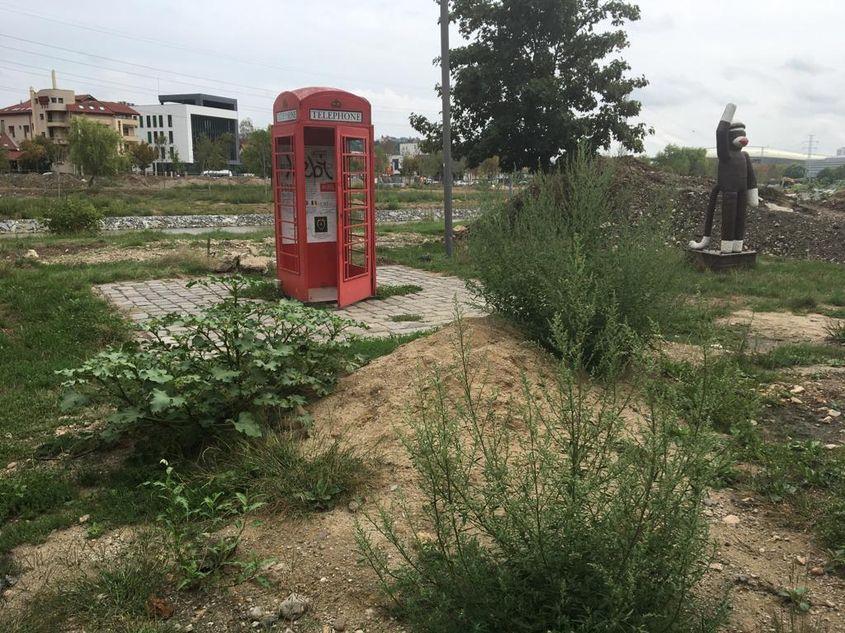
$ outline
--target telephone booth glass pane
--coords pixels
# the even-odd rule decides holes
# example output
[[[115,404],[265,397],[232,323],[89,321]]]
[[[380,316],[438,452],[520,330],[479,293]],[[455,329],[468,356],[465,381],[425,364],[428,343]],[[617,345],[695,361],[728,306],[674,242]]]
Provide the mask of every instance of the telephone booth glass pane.
[[[364,138],[343,136],[342,149],[342,165],[341,182],[343,203],[341,213],[342,222],[343,276],[347,280],[369,274],[371,265],[369,249],[370,239],[367,215],[371,192],[371,177],[369,171],[368,140]]]
[[[279,266],[288,272],[299,273],[301,269],[298,245],[298,230],[296,208],[296,195],[295,188],[297,163],[294,151],[294,136],[285,136],[275,139],[274,166],[274,180],[277,221],[279,222]]]

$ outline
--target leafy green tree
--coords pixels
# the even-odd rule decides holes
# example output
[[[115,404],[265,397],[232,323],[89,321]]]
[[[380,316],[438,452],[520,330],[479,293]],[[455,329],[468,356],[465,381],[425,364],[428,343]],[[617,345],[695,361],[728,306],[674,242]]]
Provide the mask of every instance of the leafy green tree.
[[[628,77],[630,67],[620,54],[629,45],[623,23],[640,19],[639,7],[623,0],[453,0],[451,15],[468,44],[451,50],[453,137],[456,158],[465,157],[472,168],[490,156],[499,155],[503,169],[512,171],[524,168],[548,170],[559,156],[573,156],[580,144],[592,151],[609,147],[614,138],[630,151],[643,152],[643,139],[650,130],[643,123],[631,124],[628,120],[640,114],[642,104],[631,96],[633,91],[648,84],[643,77]],[[423,151],[430,152],[439,144],[440,125],[414,113],[410,124],[427,139]]]
[[[173,171],[177,174],[181,174],[184,172],[185,166],[184,162],[181,159],[177,148],[171,148],[171,162]]]
[[[798,163],[795,163],[788,166],[785,170],[783,175],[788,178],[799,179],[806,177],[806,168],[802,165]]]
[[[228,165],[228,149],[232,141],[231,135],[224,134],[216,138],[211,138],[207,136],[202,136],[197,139],[194,149],[195,162],[199,167],[200,171],[225,169]]]
[[[8,157],[8,152],[6,148],[0,146],[0,172],[4,172],[9,171],[10,163]]]
[[[415,156],[407,155],[402,157],[401,170],[401,174],[404,176],[411,176],[421,174],[421,156]]]
[[[241,142],[242,143],[246,142],[249,137],[256,131],[253,123],[251,119],[248,117],[241,120],[239,124],[238,131],[238,135]]]
[[[384,147],[379,143],[375,143],[375,153],[374,158],[376,174],[382,174],[387,173],[389,164],[389,156]]]
[[[241,159],[247,171],[265,178],[269,178],[272,162],[272,145],[270,128],[254,130],[243,140],[241,155]]]
[[[681,147],[670,143],[666,148],[657,154],[654,160],[654,164],[662,169],[681,175],[692,176],[703,176],[707,175],[706,157],[706,148]]]
[[[826,168],[822,170],[817,174],[816,179],[820,184],[832,184],[841,180],[845,180],[845,165],[834,168]]]
[[[22,142],[20,146],[21,153],[20,163],[22,168],[26,170],[39,171],[47,171],[51,169],[52,163],[56,161],[59,154],[59,147],[48,138],[39,136],[32,139],[27,139]]]
[[[89,179],[88,186],[92,187],[96,178],[113,175],[127,167],[127,160],[120,155],[121,138],[117,131],[107,126],[83,117],[74,117],[71,123],[69,138],[69,158],[71,163]]]
[[[500,162],[498,156],[492,156],[481,162],[478,167],[478,173],[479,177],[490,180],[499,175],[500,171]]]
[[[140,169],[143,174],[147,169],[158,156],[157,149],[151,145],[145,142],[140,142],[129,147],[129,153],[132,163]]]

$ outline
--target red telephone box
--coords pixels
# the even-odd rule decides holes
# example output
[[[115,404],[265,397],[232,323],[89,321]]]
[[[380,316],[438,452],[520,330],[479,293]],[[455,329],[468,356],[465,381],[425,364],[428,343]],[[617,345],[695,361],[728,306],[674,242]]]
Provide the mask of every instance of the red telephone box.
[[[274,209],[278,280],[286,293],[304,302],[336,301],[342,307],[374,295],[376,290],[374,189],[373,182],[373,128],[371,122],[371,106],[367,100],[347,92],[330,88],[311,87],[281,93],[274,102],[272,134]]]

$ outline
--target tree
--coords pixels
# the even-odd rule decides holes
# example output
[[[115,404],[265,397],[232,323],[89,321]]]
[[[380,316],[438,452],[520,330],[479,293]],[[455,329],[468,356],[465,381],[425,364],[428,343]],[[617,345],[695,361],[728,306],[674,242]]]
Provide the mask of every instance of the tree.
[[[402,156],[401,167],[401,172],[402,176],[413,176],[420,173],[421,163],[421,155],[414,156],[410,155]]]
[[[479,177],[490,180],[497,177],[500,172],[499,156],[493,156],[482,161],[478,167],[478,173]]]
[[[383,174],[387,173],[390,161],[389,160],[389,155],[381,144],[377,142],[374,148],[375,151],[374,156],[375,170],[377,175]]]
[[[243,141],[241,155],[241,159],[247,171],[254,173],[263,178],[269,178],[272,161],[272,155],[271,134],[269,126],[268,128],[255,130],[248,135]]]
[[[171,162],[173,171],[177,174],[181,174],[184,170],[185,165],[181,160],[178,149],[171,147]]]
[[[841,180],[845,180],[845,165],[834,168],[830,167],[823,169],[817,174],[816,179],[819,183],[829,185]]]
[[[108,126],[83,117],[74,117],[71,122],[69,137],[69,156],[70,162],[89,178],[88,186],[92,187],[96,178],[116,174],[126,166],[126,160],[120,154],[121,138],[117,131]]]
[[[57,159],[59,151],[59,147],[48,138],[39,136],[32,139],[27,139],[22,142],[20,146],[21,154],[19,161],[21,166],[24,170],[41,171],[41,172],[50,170],[53,162]]]
[[[4,147],[0,147],[0,172],[4,172],[9,171],[10,163],[8,157],[8,150]]]
[[[689,176],[705,176],[707,173],[706,158],[706,148],[681,147],[673,144],[669,144],[660,152],[655,157],[653,163],[660,168],[677,174]]]
[[[249,117],[248,117],[241,120],[239,124],[238,134],[240,142],[243,143],[255,132],[254,124]]]
[[[147,169],[158,156],[157,149],[151,145],[145,142],[140,142],[129,147],[129,153],[132,163],[140,169],[142,173],[146,173]]]
[[[796,179],[803,179],[806,175],[806,169],[803,165],[796,163],[790,165],[785,169],[784,174],[785,177]]]
[[[228,148],[232,141],[231,136],[227,134],[222,135],[213,139],[207,136],[200,136],[195,143],[194,152],[195,161],[201,171],[212,170],[217,170],[226,168],[228,164]]]
[[[622,24],[640,19],[639,7],[624,0],[453,0],[451,15],[468,44],[451,50],[453,139],[456,158],[466,157],[469,167],[477,166],[486,158],[498,154],[503,169],[512,171],[524,168],[548,170],[559,156],[573,156],[581,143],[593,151],[609,147],[614,138],[631,151],[643,152],[643,139],[650,131],[643,123],[631,124],[627,120],[640,114],[641,103],[631,97],[632,91],[648,84],[644,77],[628,77],[629,66],[619,55],[629,43]],[[440,125],[414,113],[410,124],[427,139],[423,152],[431,152],[440,142]]]

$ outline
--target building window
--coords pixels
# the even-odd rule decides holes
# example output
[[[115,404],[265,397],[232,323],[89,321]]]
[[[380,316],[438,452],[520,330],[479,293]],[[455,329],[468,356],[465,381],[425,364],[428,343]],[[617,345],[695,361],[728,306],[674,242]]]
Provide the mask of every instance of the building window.
[[[51,97],[51,102],[53,103],[57,103],[57,98],[55,97]]]
[[[25,139],[29,134],[30,129],[29,125],[24,125],[23,127],[24,135]]]
[[[44,113],[40,113],[40,120],[44,120]]]
[[[139,122],[139,127],[141,128],[145,127],[144,126],[143,116],[142,116],[138,118]]]
[[[163,147],[158,148],[160,149],[161,160],[164,160],[165,158],[165,148]]]
[[[62,97],[59,97],[58,99],[58,103],[64,103],[64,101]]]
[[[158,127],[162,128],[164,127],[163,120],[163,115],[158,115]]]
[[[152,144],[152,132],[148,131],[147,134],[147,136],[148,144]]]
[[[146,118],[147,123],[147,127],[151,127],[150,119],[150,115],[147,115]]]
[[[14,126],[10,126],[9,131],[10,136],[14,139],[15,135]]]
[[[169,141],[172,145],[174,142],[174,135],[172,130],[170,131],[169,132]]]
[[[173,126],[172,119],[172,115],[168,114],[168,127],[172,127]]]

